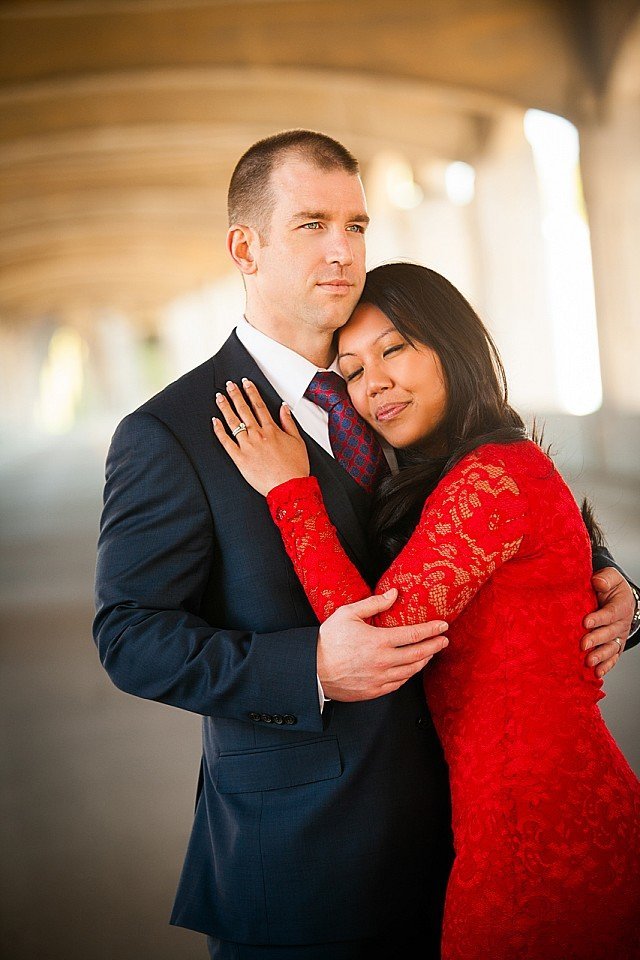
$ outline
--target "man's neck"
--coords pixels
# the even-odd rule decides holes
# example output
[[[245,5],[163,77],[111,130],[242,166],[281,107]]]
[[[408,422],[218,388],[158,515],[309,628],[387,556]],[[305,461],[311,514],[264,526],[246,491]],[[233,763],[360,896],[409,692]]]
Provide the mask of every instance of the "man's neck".
[[[292,333],[290,327],[284,324],[280,325],[274,321],[265,322],[262,318],[253,315],[246,311],[244,316],[247,322],[266,336],[279,343],[303,357],[319,368],[325,369],[330,366],[336,355],[336,348],[333,334],[329,331],[310,331],[306,329]]]

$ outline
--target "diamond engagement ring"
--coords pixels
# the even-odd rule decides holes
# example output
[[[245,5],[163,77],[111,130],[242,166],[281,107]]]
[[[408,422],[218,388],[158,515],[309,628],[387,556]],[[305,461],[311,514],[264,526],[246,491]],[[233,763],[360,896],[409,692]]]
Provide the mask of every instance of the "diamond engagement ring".
[[[248,429],[244,422],[240,422],[231,432],[233,437],[237,436],[240,433]]]

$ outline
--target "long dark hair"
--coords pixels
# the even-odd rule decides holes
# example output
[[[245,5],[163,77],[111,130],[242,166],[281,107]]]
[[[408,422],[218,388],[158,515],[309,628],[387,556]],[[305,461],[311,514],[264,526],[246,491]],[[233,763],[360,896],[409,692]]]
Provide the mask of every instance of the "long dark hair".
[[[526,439],[527,433],[522,417],[509,405],[505,371],[494,341],[473,308],[457,288],[435,270],[409,262],[397,262],[380,266],[368,272],[359,303],[371,304],[382,311],[411,345],[422,344],[434,350],[440,361],[445,381],[447,401],[443,420],[432,434],[418,445],[398,451],[399,472],[382,480],[375,493],[369,531],[372,546],[383,562],[396,555],[408,539],[418,520],[426,498],[440,481],[464,455],[486,443],[509,443]]]

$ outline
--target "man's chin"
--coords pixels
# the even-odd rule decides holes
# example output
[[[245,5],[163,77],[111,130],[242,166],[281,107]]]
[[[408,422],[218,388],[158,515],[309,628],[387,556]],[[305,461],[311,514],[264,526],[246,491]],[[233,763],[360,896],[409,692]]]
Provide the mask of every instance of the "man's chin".
[[[357,299],[350,298],[348,303],[344,300],[334,304],[332,309],[324,311],[327,324],[331,324],[336,330],[344,326],[352,315],[357,303]]]
[[[327,331],[336,331],[345,325],[352,311],[345,311],[341,304],[341,309],[326,310],[316,313],[316,326]]]

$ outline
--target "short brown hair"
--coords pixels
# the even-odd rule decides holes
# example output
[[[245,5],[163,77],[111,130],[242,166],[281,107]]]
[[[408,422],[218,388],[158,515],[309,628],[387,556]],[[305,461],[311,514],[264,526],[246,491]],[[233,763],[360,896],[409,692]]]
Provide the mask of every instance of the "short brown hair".
[[[255,226],[262,238],[266,237],[273,209],[274,199],[270,186],[272,171],[289,155],[297,156],[323,170],[341,169],[356,176],[359,172],[358,161],[342,144],[325,134],[305,129],[293,129],[283,131],[256,142],[241,157],[232,174],[228,194],[228,210],[229,224],[240,223]]]

